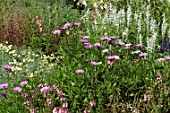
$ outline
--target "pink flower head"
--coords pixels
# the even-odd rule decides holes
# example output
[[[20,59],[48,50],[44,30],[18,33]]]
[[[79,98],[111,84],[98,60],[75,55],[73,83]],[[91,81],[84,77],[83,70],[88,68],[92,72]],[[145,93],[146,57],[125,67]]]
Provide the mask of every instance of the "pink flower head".
[[[98,42],[93,45],[100,48],[102,48],[101,44]]]
[[[160,58],[156,60],[159,62],[164,62],[165,59],[164,58]]]
[[[22,91],[22,88],[18,87],[16,87],[13,89],[13,93],[14,92],[18,93]]]
[[[102,50],[103,53],[106,53],[110,50],[107,49]]]
[[[31,102],[31,98],[26,98],[26,102],[25,100],[24,105],[29,105]]]
[[[118,37],[114,36],[110,36],[109,38],[112,39],[116,39]]]
[[[127,49],[131,49],[129,48],[133,47],[133,44],[125,44],[125,48]]]
[[[60,100],[61,101],[63,102],[67,100],[63,97],[61,97]]]
[[[158,83],[161,83],[162,81],[162,75],[160,71],[159,73],[158,71],[157,76]]]
[[[68,107],[68,103],[67,102],[63,102],[62,107],[67,108]]]
[[[48,91],[49,93],[50,87],[43,87],[42,89],[41,87],[41,92],[47,93]]]
[[[92,61],[91,64],[92,65],[94,66],[102,64],[102,62],[96,62]]]
[[[125,44],[126,43],[124,43],[120,40],[118,40],[117,44],[121,46]]]
[[[142,44],[137,44],[136,47],[139,47],[137,48],[142,49]]]
[[[146,53],[142,53],[138,55],[141,57],[145,57],[149,55]]]
[[[166,56],[165,58],[166,60],[170,60],[170,56]]]
[[[142,51],[138,50],[133,52],[131,53],[133,54],[138,54]]]
[[[24,93],[23,95],[22,93],[22,97],[26,98],[27,96],[28,98],[28,93]]]
[[[76,26],[80,26],[82,24],[78,22],[75,22],[74,25]]]
[[[56,107],[53,109],[53,113],[69,113],[67,109],[66,108]]]
[[[72,25],[70,23],[66,23],[64,26],[70,27]]]
[[[82,112],[85,113],[90,113],[91,111],[87,109],[86,109]]]
[[[11,70],[12,66],[8,65],[4,65],[4,69],[7,70]]]
[[[84,60],[85,63],[86,61],[86,63],[90,61],[88,60]]]
[[[112,40],[108,37],[101,37],[100,40],[104,41],[105,40],[109,40],[107,41]]]
[[[47,98],[46,101],[47,106],[50,106],[51,105],[51,101],[52,99],[51,98]]]
[[[56,34],[60,34],[62,32],[59,30],[55,30],[51,33]]]
[[[78,41],[85,43],[87,43],[89,41],[85,39],[81,39]]]
[[[4,84],[0,84],[0,89],[4,89],[8,87],[8,83],[2,83]]]
[[[65,30],[69,27],[66,26],[63,26],[59,29],[64,30]]]
[[[84,70],[80,69],[81,70],[76,70],[76,74],[80,74],[84,73]]]
[[[24,81],[20,83],[20,86],[24,86],[28,84],[28,81]]]
[[[144,95],[144,101],[149,101],[150,99],[150,94],[146,93]]]
[[[30,108],[30,113],[36,113],[36,112],[35,108],[31,107],[33,108]]]
[[[88,49],[92,48],[92,46],[89,42],[89,44],[85,44],[85,48]]]
[[[84,36],[81,38],[86,39],[90,38],[88,37],[90,36]]]
[[[114,60],[112,59],[116,60],[120,59],[120,57],[115,55],[116,56],[108,56],[107,59],[110,60]]]
[[[90,101],[90,106],[96,106],[96,102],[94,101]]]

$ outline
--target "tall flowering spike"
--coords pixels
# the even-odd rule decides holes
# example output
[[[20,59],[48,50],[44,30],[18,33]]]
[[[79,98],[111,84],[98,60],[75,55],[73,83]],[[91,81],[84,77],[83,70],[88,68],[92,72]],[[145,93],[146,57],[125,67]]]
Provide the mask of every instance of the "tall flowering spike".
[[[2,83],[4,84],[0,84],[0,89],[4,89],[8,87],[8,83]]]
[[[80,74],[84,73],[84,70],[80,69],[78,70],[76,70],[76,74]]]
[[[11,70],[12,68],[12,66],[8,65],[4,65],[4,69],[7,70]]]
[[[22,91],[22,88],[18,87],[16,87],[13,89],[13,93],[14,92],[18,93]]]

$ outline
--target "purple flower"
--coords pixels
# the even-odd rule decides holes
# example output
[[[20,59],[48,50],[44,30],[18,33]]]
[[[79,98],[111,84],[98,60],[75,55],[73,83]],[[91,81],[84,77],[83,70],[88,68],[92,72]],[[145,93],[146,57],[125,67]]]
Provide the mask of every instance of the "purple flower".
[[[91,64],[92,65],[94,66],[102,64],[102,62],[96,62],[92,61]]]
[[[85,39],[81,39],[78,41],[85,43],[87,43],[89,41]]]
[[[110,36],[109,38],[112,39],[116,39],[118,37],[114,36]]]
[[[20,86],[24,86],[28,84],[28,81],[24,81],[20,83]]]
[[[157,59],[158,62],[162,62],[166,59],[162,58]]]
[[[12,66],[8,65],[4,65],[4,69],[7,70],[11,70]]]
[[[4,89],[8,87],[8,83],[2,83],[4,84],[0,84],[0,89]]]
[[[75,22],[74,25],[76,26],[80,26],[82,24],[78,22]]]
[[[139,55],[139,56],[144,57],[148,56],[148,54],[146,53],[142,53],[140,54]]]
[[[69,27],[66,26],[63,26],[59,29],[64,30],[65,30]]]
[[[98,42],[93,45],[100,48],[102,48],[101,44]]]
[[[88,37],[90,36],[84,36],[81,38],[86,39],[90,38]]]
[[[133,47],[133,44],[125,44],[125,48],[127,49],[131,49],[129,48]]]
[[[110,54],[114,54],[116,53],[112,50],[110,50]]]
[[[72,25],[70,23],[66,23],[64,26],[70,27]]]
[[[115,55],[116,56],[108,56],[107,58],[108,60],[112,60],[112,59],[116,60],[120,59],[120,57]]]
[[[85,48],[87,49],[92,48],[92,46],[89,42],[89,44],[85,44]]]
[[[70,44],[69,41],[68,43],[67,41],[66,44],[69,48]]]
[[[108,37],[101,37],[100,40],[104,41],[105,40],[112,40]]]
[[[17,93],[22,91],[22,88],[18,87],[16,87],[13,89],[14,90],[12,91]]]
[[[166,56],[165,58],[166,60],[170,60],[170,56]]]
[[[120,40],[118,40],[117,44],[121,46],[125,44]]]
[[[78,70],[76,70],[76,74],[80,74],[84,73],[84,70],[80,69]]]
[[[56,34],[60,34],[62,32],[59,30],[55,30],[51,33]]]
[[[2,93],[1,96],[6,98],[7,97],[7,93]]]
[[[44,87],[40,89],[42,93],[43,92],[46,93],[51,89],[49,88],[51,87],[47,86],[45,87]]]
[[[138,44],[135,46],[139,48],[137,49],[142,49],[143,45],[142,44]]]
[[[84,60],[85,63],[86,61],[86,63],[90,61],[88,60]]]

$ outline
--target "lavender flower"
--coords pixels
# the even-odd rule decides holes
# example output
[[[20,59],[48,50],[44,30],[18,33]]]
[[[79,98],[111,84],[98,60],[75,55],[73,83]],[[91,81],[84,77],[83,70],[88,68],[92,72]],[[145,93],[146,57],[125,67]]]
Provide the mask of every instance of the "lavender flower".
[[[8,65],[4,65],[4,69],[7,70],[11,70],[12,66]]]
[[[78,70],[76,70],[76,74],[80,74],[84,73],[84,70],[80,69]]]
[[[22,91],[22,88],[18,87],[16,87],[13,89],[13,93],[14,92],[18,93]]]
[[[82,24],[78,22],[75,22],[74,25],[76,26],[80,26]]]
[[[162,62],[166,59],[162,58],[157,59],[158,62]]]
[[[22,87],[28,84],[28,81],[24,81],[20,83],[20,87],[21,85]]]
[[[4,89],[8,87],[8,83],[2,83],[4,84],[0,84],[0,89]]]
[[[56,34],[60,34],[62,32],[59,30],[55,30],[51,33]]]

